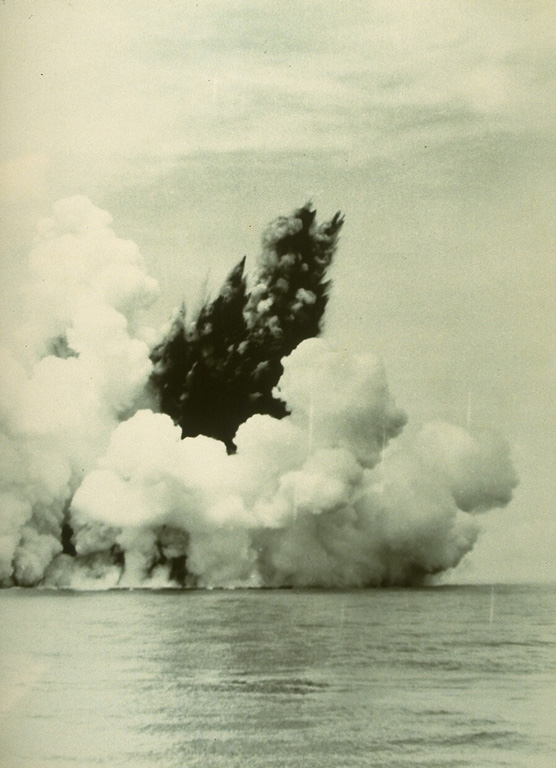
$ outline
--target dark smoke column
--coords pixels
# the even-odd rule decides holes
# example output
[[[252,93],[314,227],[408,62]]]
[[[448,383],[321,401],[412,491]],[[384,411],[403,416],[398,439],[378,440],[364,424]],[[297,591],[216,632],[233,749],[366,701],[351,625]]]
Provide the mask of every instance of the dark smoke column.
[[[269,414],[279,419],[286,414],[285,405],[272,394],[282,374],[281,359],[292,352],[301,341],[319,335],[328,298],[329,281],[325,278],[335,252],[343,218],[338,212],[330,221],[317,225],[315,221],[316,212],[307,204],[288,217],[281,217],[271,224],[263,236],[263,249],[252,289],[247,291],[244,258],[232,271],[215,300],[205,303],[194,321],[187,324],[184,307],[180,310],[168,335],[151,355],[154,366],[151,382],[158,397],[161,411],[167,413],[181,428],[183,437],[202,434],[224,441],[229,451],[234,451],[233,438],[239,425],[254,414]]]

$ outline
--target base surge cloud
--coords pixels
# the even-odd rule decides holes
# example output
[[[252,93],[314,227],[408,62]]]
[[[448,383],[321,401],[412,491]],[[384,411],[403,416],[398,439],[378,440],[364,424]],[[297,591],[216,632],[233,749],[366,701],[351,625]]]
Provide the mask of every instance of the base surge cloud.
[[[505,441],[493,433],[477,434],[441,422],[425,425],[410,446],[398,440],[407,419],[391,397],[382,363],[371,355],[354,356],[332,348],[319,334],[328,290],[326,276],[343,220],[338,216],[318,227],[309,205],[275,222],[265,235],[259,269],[249,289],[240,261],[217,298],[188,323],[182,310],[165,336],[149,328],[144,318],[158,295],[157,283],[147,274],[135,244],[115,236],[109,215],[81,196],[57,202],[50,217],[39,224],[20,330],[2,348],[1,398],[0,583],[4,585],[97,588],[119,587],[348,586],[409,585],[456,565],[472,547],[479,533],[476,514],[508,503],[517,482]]]

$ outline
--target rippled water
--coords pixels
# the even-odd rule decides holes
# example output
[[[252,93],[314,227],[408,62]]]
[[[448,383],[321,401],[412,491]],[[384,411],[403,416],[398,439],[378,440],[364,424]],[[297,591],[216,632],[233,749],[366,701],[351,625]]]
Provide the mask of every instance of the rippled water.
[[[556,669],[555,588],[543,587],[448,587],[422,590],[332,591],[141,592],[67,593],[13,590],[0,593],[2,681],[0,733],[5,768],[113,766],[203,768],[266,766],[270,768],[365,766],[383,768],[468,766],[474,768],[505,766],[532,768],[556,765],[555,711],[556,707]]]

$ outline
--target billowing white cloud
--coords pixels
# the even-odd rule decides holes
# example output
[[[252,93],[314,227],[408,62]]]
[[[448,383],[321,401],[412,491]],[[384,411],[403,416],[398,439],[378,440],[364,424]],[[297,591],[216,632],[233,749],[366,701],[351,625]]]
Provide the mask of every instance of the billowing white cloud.
[[[76,197],[55,204],[51,217],[40,222],[38,241],[31,255],[34,279],[27,286],[27,300],[18,335],[9,337],[2,352],[1,402],[2,446],[2,517],[0,528],[3,539],[2,573],[12,563],[20,583],[34,583],[60,548],[60,537],[65,505],[87,470],[104,450],[114,426],[143,393],[151,368],[147,330],[140,317],[157,296],[157,284],[144,272],[136,246],[117,238],[110,226],[111,217],[91,204],[86,198]]]
[[[418,583],[425,577],[455,566],[475,542],[478,530],[472,515],[508,503],[517,482],[505,442],[489,435],[473,437],[463,429],[440,423],[426,426],[409,447],[396,443],[407,419],[390,394],[382,363],[370,354],[356,356],[334,350],[321,337],[304,341],[283,361],[284,371],[277,390],[291,412],[282,421],[258,414],[240,426],[235,439],[237,453],[229,456],[223,443],[204,436],[183,439],[170,417],[149,409],[150,342],[155,338],[142,324],[142,314],[157,295],[157,286],[144,270],[135,245],[114,235],[110,216],[81,196],[57,202],[50,217],[40,222],[38,239],[31,256],[34,280],[28,290],[28,322],[5,356],[3,368],[0,578],[4,584],[69,586],[98,585],[280,586],[285,585],[353,586]]]

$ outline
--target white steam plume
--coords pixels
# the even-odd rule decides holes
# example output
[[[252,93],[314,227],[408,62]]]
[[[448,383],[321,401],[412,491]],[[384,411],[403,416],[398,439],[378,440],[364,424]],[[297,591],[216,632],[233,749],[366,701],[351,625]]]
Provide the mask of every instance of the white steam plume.
[[[40,223],[37,243],[30,256],[30,277],[20,333],[10,341],[10,349],[3,348],[0,404],[1,466],[0,578],[5,581],[14,576],[18,584],[29,585],[40,581],[54,556],[62,550],[61,535],[65,506],[85,475],[105,450],[111,434],[123,415],[133,411],[151,369],[149,331],[142,327],[141,313],[158,295],[157,283],[145,273],[135,244],[117,238],[110,226],[110,216],[92,205],[86,198],[76,197],[56,203],[51,217]]]
[[[153,412],[146,394],[155,334],[143,325],[143,312],[157,296],[157,285],[144,271],[135,245],[114,235],[109,216],[82,197],[58,202],[51,218],[41,224],[37,244],[31,255],[32,281],[28,292],[29,308],[21,335],[5,354],[2,366],[0,580],[4,584],[86,587],[127,586],[359,586],[420,583],[426,576],[457,565],[479,534],[474,514],[509,503],[516,480],[505,442],[492,434],[474,435],[443,422],[425,426],[409,449],[395,441],[407,420],[390,396],[382,363],[372,356],[355,357],[332,350],[323,338],[304,341],[286,358],[278,392],[291,414],[280,420],[257,414],[240,426],[234,440],[238,452],[229,456],[223,443],[205,436],[181,439],[181,430],[167,415]]]

